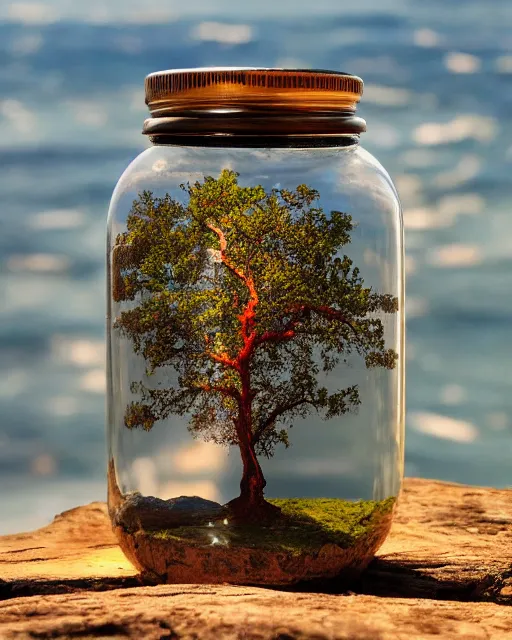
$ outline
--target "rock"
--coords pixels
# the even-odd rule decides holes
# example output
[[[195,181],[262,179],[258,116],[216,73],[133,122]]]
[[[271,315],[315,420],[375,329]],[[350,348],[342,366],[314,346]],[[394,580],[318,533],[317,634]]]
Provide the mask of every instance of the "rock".
[[[184,526],[209,524],[207,523],[222,518],[224,513],[222,506],[218,503],[195,496],[182,496],[166,500],[153,497],[145,497],[138,493],[134,493],[127,497],[116,511],[114,517],[114,524],[128,532],[132,533],[142,529],[146,531],[166,529]]]
[[[201,640],[425,640],[436,638],[444,640],[512,640],[512,492],[421,480],[407,479],[390,534],[374,561],[347,593],[334,583],[329,588],[330,593],[300,592],[219,585],[178,585],[138,586],[141,581],[114,541],[105,504],[95,503],[60,514],[49,526],[34,532],[0,537],[0,623],[1,640],[26,640],[30,638],[111,638]],[[468,528],[477,528],[479,533],[469,533]]]
[[[511,640],[512,614],[510,608],[490,603],[475,603],[397,598],[380,598],[363,595],[339,595],[308,593],[290,593],[252,587],[239,588],[231,586],[195,585],[165,585],[100,592],[79,593],[18,599],[0,603],[0,637],[4,640],[52,639],[108,640],[220,640]]]

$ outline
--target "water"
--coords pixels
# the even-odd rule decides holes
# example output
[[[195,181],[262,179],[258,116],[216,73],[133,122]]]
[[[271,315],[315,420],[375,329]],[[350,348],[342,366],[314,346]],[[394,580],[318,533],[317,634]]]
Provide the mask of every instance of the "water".
[[[512,136],[512,13],[508,0],[456,3],[387,0],[381,3],[358,2],[345,9],[332,0],[314,3],[264,3],[257,18],[256,3],[246,3],[233,13],[228,2],[218,3],[215,15],[199,2],[170,13],[166,4],[154,2],[149,13],[140,0],[109,3],[108,11],[93,2],[80,7],[56,0],[43,4],[0,6],[0,424],[0,533],[44,525],[58,511],[89,500],[105,498],[104,395],[104,226],[109,197],[118,176],[147,143],[139,133],[146,112],[141,88],[145,74],[161,68],[215,65],[318,67],[349,71],[363,76],[367,90],[359,113],[369,121],[363,144],[382,161],[397,183],[404,204],[408,263],[408,365],[407,474],[485,485],[511,485],[512,417],[510,385],[512,298],[511,202]]]

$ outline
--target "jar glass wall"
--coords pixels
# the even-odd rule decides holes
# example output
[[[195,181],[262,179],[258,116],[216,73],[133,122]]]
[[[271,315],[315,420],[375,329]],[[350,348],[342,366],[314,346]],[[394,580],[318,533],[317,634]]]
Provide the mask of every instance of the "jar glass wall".
[[[284,584],[363,569],[386,536],[402,478],[404,401],[404,302],[402,221],[396,192],[386,170],[357,143],[348,145],[271,148],[157,145],[142,153],[125,171],[114,192],[108,222],[108,395],[109,509],[122,548],[135,565],[163,580]]]

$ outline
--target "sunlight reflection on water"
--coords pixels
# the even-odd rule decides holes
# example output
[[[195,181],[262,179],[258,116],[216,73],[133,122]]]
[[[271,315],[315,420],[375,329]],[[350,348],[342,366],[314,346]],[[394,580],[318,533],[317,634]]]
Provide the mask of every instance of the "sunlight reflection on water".
[[[356,3],[343,13],[333,1],[258,4],[240,3],[235,14],[223,0],[214,9],[204,0],[178,7],[157,0],[148,7],[139,0],[78,3],[49,0],[38,2],[6,2],[0,8],[1,51],[4,59],[0,73],[0,187],[2,194],[0,220],[0,477],[20,491],[0,497],[1,527],[11,530],[43,524],[57,511],[94,498],[104,499],[104,220],[112,188],[129,161],[149,143],[139,133],[146,112],[141,81],[146,73],[160,68],[214,64],[338,68],[362,75],[367,85],[359,113],[369,121],[363,144],[377,155],[395,180],[404,205],[408,307],[408,409],[407,469],[412,473],[480,484],[509,485],[512,448],[512,408],[508,383],[512,349],[510,334],[512,276],[510,175],[512,159],[512,56],[507,3],[467,1],[463,13],[452,3],[435,3],[435,11],[398,0]],[[206,472],[225,463],[200,442],[174,455],[182,472],[204,474],[199,481],[166,487],[169,495],[194,491],[214,501],[220,493]],[[164,451],[156,469],[140,468],[149,483],[167,482],[159,475],[170,457]],[[320,460],[309,469],[311,475],[334,464],[336,460]],[[179,162],[160,171],[180,173]],[[450,442],[464,450],[446,448]]]

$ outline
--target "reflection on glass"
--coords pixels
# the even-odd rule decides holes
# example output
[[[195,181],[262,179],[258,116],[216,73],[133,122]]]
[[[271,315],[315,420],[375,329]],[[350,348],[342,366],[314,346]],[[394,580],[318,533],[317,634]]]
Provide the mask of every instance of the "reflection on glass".
[[[365,175],[375,173],[375,163],[358,150],[342,168],[345,176],[360,170],[358,190],[338,195],[335,183],[301,183],[282,161],[288,150],[274,150],[275,180],[255,179],[243,170],[252,152],[232,149],[239,166],[189,182],[172,184],[172,149],[162,147],[141,162],[139,178],[119,187],[110,213],[109,404],[109,504],[115,530],[126,554],[140,569],[168,581],[237,582],[279,584],[335,575],[364,567],[387,534],[401,476],[402,364],[400,225],[390,215],[398,213],[394,190],[382,178],[362,192]],[[213,157],[223,150],[210,149]]]

